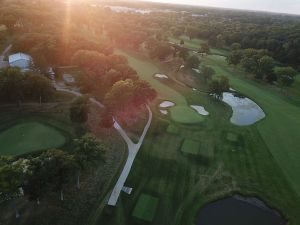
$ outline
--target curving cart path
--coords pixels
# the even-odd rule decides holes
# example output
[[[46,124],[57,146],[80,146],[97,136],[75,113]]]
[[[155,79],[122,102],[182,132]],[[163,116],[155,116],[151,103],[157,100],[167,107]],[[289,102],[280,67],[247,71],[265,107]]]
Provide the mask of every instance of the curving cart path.
[[[149,128],[151,124],[153,115],[151,110],[149,106],[147,105],[146,104],[147,111],[148,109],[149,115],[148,120],[146,126],[145,126],[142,134],[139,139],[138,143],[134,143],[129,137],[125,131],[120,125],[114,118],[114,127],[125,141],[128,147],[128,155],[127,160],[120,176],[108,200],[108,205],[112,206],[116,205],[120,194],[129,174],[135,158],[141,146]],[[53,79],[53,85],[56,90],[73,94],[76,96],[83,96],[80,92],[72,90],[67,89],[64,87],[60,87]],[[94,98],[89,98],[89,101],[101,108],[104,108],[105,106]]]

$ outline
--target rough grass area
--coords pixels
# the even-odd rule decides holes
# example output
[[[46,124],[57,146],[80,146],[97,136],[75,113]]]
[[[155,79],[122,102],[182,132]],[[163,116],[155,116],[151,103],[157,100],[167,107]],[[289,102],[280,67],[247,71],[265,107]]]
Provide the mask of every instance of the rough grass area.
[[[199,153],[200,143],[196,141],[189,139],[185,139],[182,145],[181,150],[184,153],[195,155],[197,155]]]
[[[17,155],[39,150],[54,148],[58,148],[64,145],[66,141],[66,139],[62,133],[54,128],[48,125],[42,124],[38,122],[27,122],[18,124],[0,133],[0,155]]]
[[[176,126],[172,124],[170,124],[167,129],[167,132],[171,134],[178,134],[179,132],[179,128]]]
[[[152,221],[155,215],[156,211],[159,201],[159,199],[150,195],[142,194],[139,199],[133,211],[132,215],[137,218],[145,221],[150,222]]]

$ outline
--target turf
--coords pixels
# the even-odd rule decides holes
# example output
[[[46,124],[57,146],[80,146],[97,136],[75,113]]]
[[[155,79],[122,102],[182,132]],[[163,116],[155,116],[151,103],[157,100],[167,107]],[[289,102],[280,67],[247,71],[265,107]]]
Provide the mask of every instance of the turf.
[[[200,143],[196,141],[189,139],[185,139],[182,145],[181,150],[184,153],[195,155],[197,155],[199,153]]]
[[[256,125],[264,141],[278,164],[284,172],[286,176],[300,197],[300,150],[299,152],[300,140],[298,137],[300,132],[300,107],[290,100],[280,92],[276,91],[269,87],[250,80],[244,79],[247,74],[235,67],[229,67],[223,58],[212,56],[208,56],[205,61],[205,63],[211,66],[215,69],[217,75],[225,75],[229,77],[231,86],[238,91],[248,96],[256,102],[263,110],[266,114],[266,119]]]
[[[155,215],[156,211],[159,201],[159,199],[150,195],[142,194],[139,199],[133,211],[132,215],[137,218],[145,221],[150,222],[152,221]]]
[[[237,142],[238,140],[238,136],[236,134],[229,132],[227,135],[227,140],[231,142]]]
[[[178,106],[177,106],[170,108],[170,112],[172,120],[179,123],[186,124],[192,124],[199,123],[204,121],[204,117],[201,115],[194,112],[196,111],[189,107]]]
[[[17,155],[31,152],[39,150],[54,148],[60,147],[64,145],[67,139],[58,131],[56,129],[38,122],[25,122],[16,125],[0,133],[0,155]]]
[[[178,134],[179,132],[179,131],[178,127],[172,124],[170,124],[167,129],[167,132],[171,134]]]

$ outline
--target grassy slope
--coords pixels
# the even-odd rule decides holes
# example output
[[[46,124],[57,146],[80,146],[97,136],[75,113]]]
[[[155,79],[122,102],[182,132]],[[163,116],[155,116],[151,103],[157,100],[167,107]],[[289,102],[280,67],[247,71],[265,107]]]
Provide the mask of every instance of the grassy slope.
[[[248,96],[261,106],[264,111],[267,115],[265,120],[258,124],[257,127],[263,139],[277,162],[283,170],[285,174],[300,197],[300,154],[299,150],[300,144],[299,136],[300,132],[300,108],[287,100],[284,96],[269,89],[264,86],[241,78],[235,75],[241,72],[227,66],[223,58],[210,56],[206,59],[206,63],[212,66],[216,71],[218,75],[225,75],[229,77],[231,85],[233,88]]]
[[[178,92],[168,87],[153,77],[154,74],[160,71],[156,66],[151,63],[144,60],[138,59],[130,54],[120,50],[116,50],[115,53],[118,54],[123,55],[127,57],[130,65],[135,69],[142,78],[148,82],[155,88],[158,93],[158,97],[162,99],[171,101],[177,104],[171,111],[172,117],[175,121],[186,123],[197,123],[203,121],[203,117],[197,113],[187,105],[186,99]],[[184,115],[186,119],[182,121],[181,116]]]

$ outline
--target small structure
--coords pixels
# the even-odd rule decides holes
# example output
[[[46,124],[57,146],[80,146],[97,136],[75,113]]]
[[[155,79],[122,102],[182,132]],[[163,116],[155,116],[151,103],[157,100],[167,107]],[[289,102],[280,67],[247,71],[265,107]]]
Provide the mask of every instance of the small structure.
[[[22,53],[15,53],[17,54],[10,55],[9,58],[9,65],[12,67],[18,67],[23,71],[28,71],[32,62],[32,57],[29,55]]]

